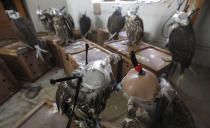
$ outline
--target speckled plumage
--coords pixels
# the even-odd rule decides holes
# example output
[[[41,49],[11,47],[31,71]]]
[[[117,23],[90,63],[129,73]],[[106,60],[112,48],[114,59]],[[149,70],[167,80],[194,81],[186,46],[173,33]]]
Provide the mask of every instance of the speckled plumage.
[[[91,90],[83,86],[81,86],[79,95],[76,107],[74,112],[75,114],[75,122],[82,128],[95,128],[97,124],[96,121],[99,115],[105,108],[107,99],[109,98],[113,88],[111,87],[102,88]],[[77,80],[74,80],[70,81],[64,82],[60,84],[57,90],[56,97],[56,103],[58,108],[60,112],[65,113],[68,117],[71,112],[73,104],[73,100],[75,92],[75,88],[77,84]],[[82,69],[76,69],[72,74],[72,76],[77,75],[82,75]]]
[[[55,29],[54,26],[53,22],[52,18],[53,20],[53,15],[51,15],[48,11],[50,10],[45,10],[40,14],[38,14],[38,17],[41,22],[46,30],[49,32],[55,33]]]
[[[53,8],[48,8],[50,9],[42,10],[37,10],[37,13],[42,23],[49,32],[53,32],[56,33],[57,36],[60,37],[61,41],[61,43],[63,43],[67,44],[72,40],[73,36],[74,26],[75,28],[74,22],[70,14],[67,13],[62,11],[63,9],[59,10],[61,9]]]
[[[159,123],[159,127],[162,128],[195,128],[195,123],[191,113],[179,96],[175,90],[169,85],[170,84],[163,79],[161,81],[161,94],[167,102],[163,103],[167,105],[161,114],[161,118]],[[152,104],[148,103],[140,102],[137,100],[130,97],[129,99],[128,106],[128,111],[127,118],[123,121],[122,126],[122,128],[146,128],[151,127],[154,118],[154,114],[156,103]]]
[[[143,22],[141,18],[135,14],[131,14],[126,17],[125,27],[128,39],[129,40],[127,44],[130,45],[136,45],[142,38],[144,30]]]
[[[53,22],[55,31],[59,38],[60,37],[62,41],[63,42],[68,43],[73,37],[74,23],[70,15],[69,14],[66,14],[62,15],[57,15],[53,17]]]

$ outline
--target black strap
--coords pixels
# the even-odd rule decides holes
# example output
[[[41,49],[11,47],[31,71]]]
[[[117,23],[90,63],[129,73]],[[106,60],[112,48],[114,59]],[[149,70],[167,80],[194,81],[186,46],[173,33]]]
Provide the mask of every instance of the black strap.
[[[161,122],[161,114],[163,113],[167,106],[169,102],[167,98],[164,96],[160,97],[162,98],[156,98],[155,102],[157,103],[156,106],[156,108],[153,121],[151,126],[148,128],[161,128],[161,124],[160,126]]]
[[[199,11],[200,11],[200,8],[198,8],[195,10],[188,16],[188,17],[190,21],[191,17]]]
[[[77,103],[78,98],[79,94],[80,86],[82,82],[82,77],[79,77],[77,84],[77,86],[75,92],[74,101],[73,108],[70,114],[69,115],[69,120],[67,124],[66,128],[70,128],[74,114],[74,110]]]
[[[69,120],[67,124],[66,128],[69,128],[71,125],[72,120],[74,115],[74,111],[78,98],[79,94],[80,86],[82,82],[82,77],[80,76],[70,76],[72,77],[68,77],[59,79],[56,80],[52,79],[50,81],[51,84],[56,84],[54,83],[66,81],[74,79],[78,79],[78,80],[75,92],[74,101],[73,108],[71,112],[68,117],[69,117]]]
[[[131,51],[130,56],[131,61],[134,67],[136,67],[138,64],[135,54],[135,52],[133,51]]]
[[[64,6],[60,9],[61,13],[66,7]]]
[[[135,52],[133,51],[131,51],[130,56],[131,61],[134,67],[135,67],[139,65],[137,60],[136,57]],[[139,75],[145,75],[147,73],[143,70],[142,69],[139,73]]]
[[[88,54],[89,44],[86,44],[86,66],[88,63]]]
[[[68,81],[69,80],[81,78],[80,76],[70,76],[72,77],[68,77],[54,80],[55,79],[51,79],[50,82],[50,83],[54,85],[55,84],[58,82]]]

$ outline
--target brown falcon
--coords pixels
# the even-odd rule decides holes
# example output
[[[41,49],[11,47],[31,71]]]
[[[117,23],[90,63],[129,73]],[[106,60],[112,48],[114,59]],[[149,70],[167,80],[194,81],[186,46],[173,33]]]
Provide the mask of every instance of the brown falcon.
[[[130,11],[132,10],[128,11],[128,13],[126,19],[125,26],[126,32],[128,39],[127,45],[136,45],[142,38],[144,30],[143,22],[141,18],[137,15],[138,9],[140,7],[138,7],[133,11],[134,10]]]
[[[125,17],[122,16],[121,9],[122,11],[121,7],[118,7],[109,18],[108,20],[108,24],[107,25],[110,36],[110,39],[109,40],[115,39],[115,41],[118,37],[119,32],[122,30],[125,24]]]
[[[15,34],[16,34],[17,38],[21,40],[22,42],[26,44],[31,48],[36,49],[36,57],[41,59],[42,61],[44,60],[42,55],[41,52],[47,52],[47,51],[40,48],[39,44],[46,42],[42,39],[37,37],[35,29],[31,21],[23,17],[17,12],[13,10],[9,10],[8,12],[7,10],[8,15],[11,20],[11,25]]]
[[[63,10],[65,7],[61,8],[63,9],[51,8],[44,10],[39,9],[37,10],[37,14],[42,23],[48,31],[53,32],[55,32],[57,36],[61,38],[61,43],[67,45],[73,38],[74,24],[73,17],[72,19],[71,15],[65,12],[63,12]]]
[[[113,59],[116,63],[116,61],[119,61],[120,57],[115,54],[113,54],[109,56],[104,60],[99,60],[94,62],[87,65],[84,65],[80,67],[73,72],[72,72],[71,76],[81,76],[82,78],[81,86],[80,86],[78,98],[76,108],[72,109],[74,104],[74,97],[77,84],[77,80],[72,80],[66,81],[61,83],[58,88],[56,94],[56,102],[58,109],[61,113],[65,113],[69,118],[69,119],[73,117],[71,115],[73,109],[74,110],[74,117],[76,123],[82,128],[100,128],[99,125],[98,121],[99,115],[105,108],[107,99],[111,96],[110,95],[114,88],[115,87],[112,86],[116,84],[110,63]]]
[[[169,36],[169,40],[168,45],[170,51],[172,55],[173,61],[173,65],[170,76],[170,80],[175,79],[174,77],[174,73],[175,71],[179,73],[178,79],[176,84],[180,84],[184,76],[184,71],[190,67],[191,63],[195,53],[196,45],[196,39],[194,30],[190,20],[191,15],[193,15],[194,11],[189,17],[187,13],[178,11],[173,15],[172,20],[173,20],[172,29],[172,30]],[[176,68],[178,67],[176,66],[181,65],[181,69]]]

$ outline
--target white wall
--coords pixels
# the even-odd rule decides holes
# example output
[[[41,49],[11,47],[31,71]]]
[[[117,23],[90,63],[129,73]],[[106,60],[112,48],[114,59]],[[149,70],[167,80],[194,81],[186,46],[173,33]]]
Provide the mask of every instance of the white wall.
[[[159,42],[163,42],[164,38],[163,39],[161,35],[162,27],[167,18],[172,14],[177,7],[177,3],[175,1],[172,6],[168,9],[168,4],[159,3],[147,4],[139,4],[133,3],[121,4],[123,12],[123,14],[125,14],[129,7],[130,8],[140,5],[139,14],[139,15],[143,20],[146,34],[147,33],[148,33],[147,38],[152,41]],[[92,28],[96,29],[99,27],[106,27],[108,18],[113,12],[115,9],[117,4],[111,3],[101,3],[101,15],[94,15],[93,12],[93,5],[90,0],[67,0],[68,8],[69,13],[72,15],[78,29],[79,26],[78,21],[80,13],[84,13],[86,11],[89,16],[91,17],[92,23]]]
[[[78,27],[79,29],[79,25],[78,21],[81,14],[86,12],[87,15],[91,17],[92,23],[92,29],[96,29],[100,27],[106,27],[108,18],[113,12],[115,9],[117,5],[116,3],[101,3],[101,14],[99,15],[94,15],[93,10],[93,3],[89,0],[25,0],[26,6],[27,4],[29,14],[34,24],[36,29],[38,32],[43,31],[45,31],[36,14],[37,7],[40,6],[41,9],[46,9],[51,7],[60,8],[64,6],[66,6],[66,10],[71,14],[74,20],[77,29]],[[136,7],[136,6],[140,5],[139,13],[138,13],[141,18],[143,19],[145,31],[147,33],[146,35],[146,39],[153,42],[163,42],[166,40],[161,36],[162,27],[167,18],[172,14],[177,7],[177,3],[175,1],[170,8],[168,8],[168,4],[160,3],[147,4],[143,3],[142,4],[130,3],[126,3],[121,4],[123,10],[123,14],[125,15],[128,8]]]
[[[38,5],[39,5],[41,9],[45,9],[51,7],[60,8],[65,5],[66,6],[68,11],[72,16],[76,25],[76,28],[79,28],[78,20],[80,15],[81,14],[86,12],[87,15],[91,17],[92,23],[92,29],[96,29],[100,27],[106,27],[108,18],[113,12],[115,9],[117,4],[115,3],[102,3],[101,6],[101,14],[99,15],[94,15],[93,10],[93,5],[91,1],[92,0],[25,0],[27,6],[29,11],[30,16],[34,24],[37,31],[44,31],[44,29],[42,25],[38,19],[36,12]],[[147,39],[152,41],[155,42],[163,42],[163,39],[161,35],[161,32],[163,24],[166,20],[173,12],[177,7],[177,5],[175,1],[174,4],[169,8],[168,9],[168,4],[159,3],[147,4],[141,4],[140,5],[139,14],[142,19],[143,19],[145,30],[147,37],[148,35]],[[129,3],[125,4],[121,4],[123,9],[123,14],[126,14],[126,12],[128,8],[135,7],[139,4],[133,3]]]

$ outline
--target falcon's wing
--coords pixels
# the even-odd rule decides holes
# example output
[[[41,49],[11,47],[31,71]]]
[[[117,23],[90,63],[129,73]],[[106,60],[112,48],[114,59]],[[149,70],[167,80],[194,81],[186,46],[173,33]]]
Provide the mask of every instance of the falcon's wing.
[[[190,30],[186,27],[178,27],[178,28],[173,29],[169,37],[169,50],[171,51],[173,59],[176,61],[180,62],[182,65],[186,65],[185,67],[189,66],[189,64],[190,64],[195,51],[195,37],[194,32]]]
[[[109,33],[111,33],[112,29],[112,24],[113,16],[109,16],[107,26]]]
[[[73,19],[70,14],[64,13],[64,15],[63,15],[65,19],[64,18],[66,26],[68,27],[68,31],[72,39],[73,35],[73,33],[75,26]]]
[[[32,23],[32,22],[27,19],[23,18],[18,18],[20,19],[14,20],[11,21],[12,27],[15,33],[19,39],[25,43],[26,43],[32,47],[34,46],[34,40],[35,42],[37,38],[35,29]]]
[[[113,16],[109,17],[108,24],[108,28],[110,33],[113,34],[116,32],[118,32],[119,33],[124,26],[125,24],[125,17],[123,17],[120,15],[111,15]]]

